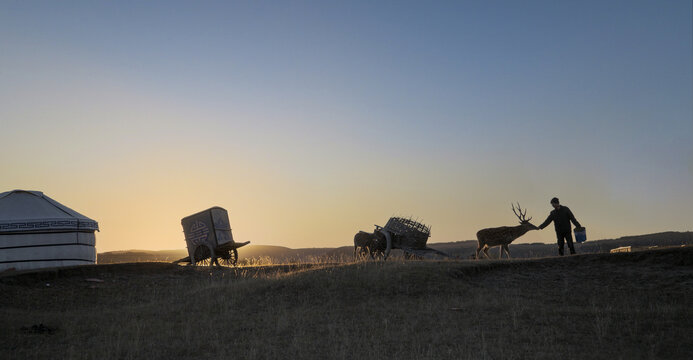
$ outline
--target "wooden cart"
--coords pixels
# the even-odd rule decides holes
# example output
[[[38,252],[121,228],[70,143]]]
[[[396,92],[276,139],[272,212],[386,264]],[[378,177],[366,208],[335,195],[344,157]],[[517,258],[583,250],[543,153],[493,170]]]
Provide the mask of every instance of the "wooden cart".
[[[395,217],[391,217],[383,228],[377,224],[373,233],[361,231],[354,236],[354,253],[357,258],[362,258],[368,256],[374,259],[386,259],[389,255],[392,249],[401,249],[404,253],[407,259],[414,258],[437,257],[452,257],[443,252],[427,247],[426,243],[430,235],[430,227],[409,218]]]
[[[226,210],[220,207],[212,207],[212,208],[202,211],[184,218],[181,221],[189,256],[176,261],[173,263],[181,263],[186,262],[192,265],[199,265],[208,266],[217,265],[236,266],[238,259],[238,248],[249,244],[249,242],[238,243],[234,241],[229,223],[228,214]]]

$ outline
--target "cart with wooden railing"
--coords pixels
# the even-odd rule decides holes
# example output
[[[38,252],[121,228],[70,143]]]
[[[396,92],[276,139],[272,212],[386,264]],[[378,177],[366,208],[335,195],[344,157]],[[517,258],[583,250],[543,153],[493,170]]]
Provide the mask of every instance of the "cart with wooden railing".
[[[396,217],[391,217],[388,221],[385,226],[375,225],[375,229],[373,233],[361,231],[354,236],[354,253],[357,258],[361,258],[369,256],[374,259],[386,259],[389,255],[392,249],[399,249],[403,251],[406,258],[451,257],[448,254],[431,248],[427,246],[427,241],[430,236],[431,231],[431,227],[410,218]]]

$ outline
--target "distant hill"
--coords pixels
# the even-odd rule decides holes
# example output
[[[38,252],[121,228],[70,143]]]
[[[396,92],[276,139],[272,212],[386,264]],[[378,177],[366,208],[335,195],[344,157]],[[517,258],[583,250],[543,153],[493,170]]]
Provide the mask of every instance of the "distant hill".
[[[661,233],[622,237],[617,239],[609,239],[590,241],[585,242],[581,244],[575,244],[576,252],[581,253],[604,253],[616,248],[626,246],[640,247],[693,245],[693,232],[665,232]],[[553,256],[557,256],[557,247],[556,243],[547,244],[543,243],[533,243],[529,244],[511,244],[509,248],[512,257],[523,258],[529,258]],[[454,256],[458,256],[463,258],[467,258],[474,254],[477,246],[477,240],[468,240],[464,241],[445,243],[433,243],[428,246],[440,250]],[[495,248],[489,251],[492,257],[498,257],[498,250]]]
[[[271,263],[306,262],[331,261],[340,261],[347,257],[350,259],[353,253],[353,247],[349,246],[334,248],[315,248],[293,249],[287,247],[267,245],[247,245],[239,249],[239,263],[251,264],[258,263],[266,264]],[[138,250],[132,250],[105,252],[98,254],[98,264],[104,264],[134,262],[171,262],[188,256],[187,249],[180,249],[178,250],[164,250],[160,251]]]
[[[246,264],[258,264],[301,262],[322,262],[350,260],[353,255],[353,245],[334,248],[312,248],[292,249],[287,247],[266,245],[248,245],[239,249],[239,263]],[[693,232],[664,232],[659,233],[592,241],[588,241],[582,244],[576,244],[576,252],[581,253],[603,253],[615,248],[625,246],[643,247],[654,246],[666,246],[693,245]],[[132,250],[98,253],[98,264],[133,262],[171,262],[187,256],[187,249],[152,251],[142,250]],[[516,244],[510,245],[511,256],[517,258],[529,258],[553,256],[557,255],[557,244],[531,243],[533,244]],[[441,243],[429,243],[430,247],[460,258],[468,258],[474,254],[477,244],[476,240]],[[492,249],[490,253],[492,257],[497,257],[498,250]],[[395,250],[392,255],[396,257],[401,256],[401,251]]]
[[[182,249],[180,250],[163,250],[159,251],[141,250],[131,250],[115,251],[100,253],[98,253],[97,259],[97,263],[102,264],[122,263],[133,262],[171,262],[181,258],[187,255],[187,250]]]

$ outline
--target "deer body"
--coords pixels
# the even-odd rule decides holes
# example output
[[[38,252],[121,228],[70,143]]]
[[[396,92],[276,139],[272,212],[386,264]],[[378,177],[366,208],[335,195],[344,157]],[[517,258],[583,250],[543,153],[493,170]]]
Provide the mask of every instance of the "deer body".
[[[476,250],[476,259],[479,259],[479,253],[482,252],[489,258],[488,251],[489,248],[501,245],[499,258],[502,258],[504,249],[509,259],[510,257],[508,245],[529,231],[538,229],[539,228],[530,223],[531,217],[525,220],[526,210],[523,214],[518,203],[518,208],[521,214],[517,214],[513,204],[513,210],[518,218],[520,219],[520,225],[511,227],[512,226],[507,226],[483,229],[477,232],[478,246]]]

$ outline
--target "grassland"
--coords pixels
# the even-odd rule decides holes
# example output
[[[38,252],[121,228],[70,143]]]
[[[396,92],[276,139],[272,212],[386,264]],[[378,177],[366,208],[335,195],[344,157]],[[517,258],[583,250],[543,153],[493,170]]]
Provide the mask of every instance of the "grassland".
[[[518,359],[535,358],[558,359],[693,359],[693,248],[681,248],[633,253],[580,255],[571,257],[524,260],[458,261],[398,261],[264,266],[214,269],[185,267],[164,263],[101,265],[0,277],[0,354],[6,359],[225,359],[230,358],[253,359]]]

